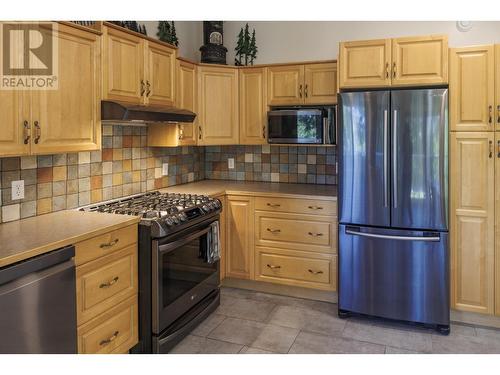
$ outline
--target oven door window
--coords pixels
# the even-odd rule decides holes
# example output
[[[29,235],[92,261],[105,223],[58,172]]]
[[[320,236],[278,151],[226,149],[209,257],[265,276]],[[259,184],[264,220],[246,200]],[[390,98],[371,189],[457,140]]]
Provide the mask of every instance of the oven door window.
[[[209,264],[205,260],[205,256],[207,249],[207,235],[206,233],[189,241],[181,244],[170,251],[161,254],[159,268],[160,266],[161,300],[162,307],[165,308],[180,297],[184,295],[194,288],[210,279],[218,270],[218,262]]]

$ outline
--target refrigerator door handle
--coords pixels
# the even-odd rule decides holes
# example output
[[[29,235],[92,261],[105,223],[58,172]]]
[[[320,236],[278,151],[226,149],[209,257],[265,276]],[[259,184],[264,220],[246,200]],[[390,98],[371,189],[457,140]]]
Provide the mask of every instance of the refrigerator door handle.
[[[398,111],[394,109],[393,114],[393,156],[392,154],[393,160],[393,173],[392,177],[393,183],[393,204],[394,208],[397,208],[398,191],[397,190],[397,115]]]
[[[384,126],[383,130],[384,132],[383,136],[384,142],[384,163],[383,167],[384,173],[383,180],[384,178],[384,207],[388,207],[388,137],[388,111],[384,109]]]
[[[365,233],[351,230],[346,228],[345,233],[351,235],[374,238],[387,239],[395,240],[410,241],[417,241],[434,242],[438,242],[442,239],[438,236],[429,237],[415,236],[403,236],[385,235],[381,234]]]

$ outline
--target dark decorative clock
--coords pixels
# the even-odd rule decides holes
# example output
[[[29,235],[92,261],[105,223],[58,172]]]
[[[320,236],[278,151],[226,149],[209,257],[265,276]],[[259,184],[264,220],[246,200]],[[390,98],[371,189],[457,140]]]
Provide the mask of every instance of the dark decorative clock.
[[[203,23],[204,45],[200,47],[201,55],[201,63],[226,64],[226,58],[227,48],[223,44],[223,21],[204,21]]]

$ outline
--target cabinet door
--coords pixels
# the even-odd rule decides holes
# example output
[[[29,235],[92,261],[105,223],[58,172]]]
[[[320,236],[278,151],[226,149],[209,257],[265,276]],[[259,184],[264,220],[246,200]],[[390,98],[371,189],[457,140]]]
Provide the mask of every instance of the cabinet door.
[[[226,276],[244,279],[254,279],[254,204],[253,197],[233,196],[227,196],[226,205]]]
[[[272,106],[277,105],[303,104],[304,100],[304,65],[289,65],[287,66],[272,66],[268,68],[268,104]]]
[[[496,121],[496,130],[500,130],[500,45],[495,45],[495,86],[496,90],[495,95],[495,100],[496,112],[494,117]]]
[[[339,82],[340,88],[356,88],[379,87],[390,86],[391,82],[390,72],[391,52],[391,39],[345,42],[341,42],[339,48]]]
[[[146,70],[145,93],[146,103],[171,106],[174,104],[175,86],[175,76],[176,62],[175,49],[159,44],[151,42],[146,42]]]
[[[223,208],[220,214],[219,224],[220,231],[219,235],[220,239],[220,250],[221,255],[220,264],[220,279],[223,280],[226,276],[226,260],[227,256],[226,245],[226,219],[227,215],[226,196],[221,194],[220,196],[215,197],[220,200]]]
[[[493,146],[494,134],[485,132],[466,133],[462,132],[456,133],[452,132],[450,160],[451,170],[450,176],[451,220],[450,236],[451,248],[451,268],[452,280],[451,285],[452,307],[459,310],[481,313],[493,314],[494,308],[494,198],[494,167]]]
[[[450,129],[458,131],[490,131],[494,130],[493,123],[494,81],[494,49],[492,45],[474,47],[456,48],[450,50]]]
[[[200,143],[204,145],[213,145],[238,144],[239,139],[238,128],[238,70],[235,68],[201,66],[198,71],[199,75],[199,117],[198,122],[200,134],[199,139]]]
[[[30,141],[25,142],[25,140],[30,134],[29,96],[27,92],[16,90],[0,90],[0,153],[0,157],[22,155],[30,154]]]
[[[437,36],[409,37],[392,39],[392,86],[417,85],[444,84],[448,82],[448,41],[447,37],[443,35]]]
[[[267,102],[266,97],[267,83],[266,68],[245,68],[240,70],[239,75],[239,89],[240,105],[239,109],[240,119],[240,144],[266,144],[267,114]]]
[[[495,314],[500,316],[500,132],[497,132],[495,135],[496,152],[494,153],[496,157],[495,160]]]
[[[31,111],[33,140],[32,147],[32,153],[39,154],[93,150],[99,149],[101,144],[100,97],[100,39],[98,35],[60,24],[57,34],[58,40],[58,90],[32,91],[32,99]]]
[[[182,60],[178,60],[177,65],[177,84],[176,105],[180,108],[190,110],[197,113],[197,76],[196,65]],[[197,141],[197,131],[198,115],[193,123],[179,123],[179,141],[180,145],[196,145]]]
[[[144,39],[110,27],[105,27],[103,38],[103,93],[105,99],[120,100],[140,104],[143,100],[143,96],[145,92],[144,71]]]
[[[309,64],[305,65],[305,85],[304,92],[306,104],[332,104],[337,103],[337,63],[323,63],[321,64]]]

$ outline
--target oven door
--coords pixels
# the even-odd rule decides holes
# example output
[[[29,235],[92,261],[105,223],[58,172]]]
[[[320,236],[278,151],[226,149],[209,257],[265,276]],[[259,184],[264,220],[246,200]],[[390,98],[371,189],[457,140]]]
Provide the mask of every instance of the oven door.
[[[152,253],[152,323],[153,333],[157,335],[163,330],[169,326],[219,286],[219,262],[208,263],[203,259],[207,249],[208,241],[207,237],[210,230],[210,223],[188,229],[167,239],[153,241]]]
[[[318,109],[292,109],[288,110],[274,110],[268,112],[268,143],[297,144],[323,144],[323,134],[324,128],[322,111]]]

